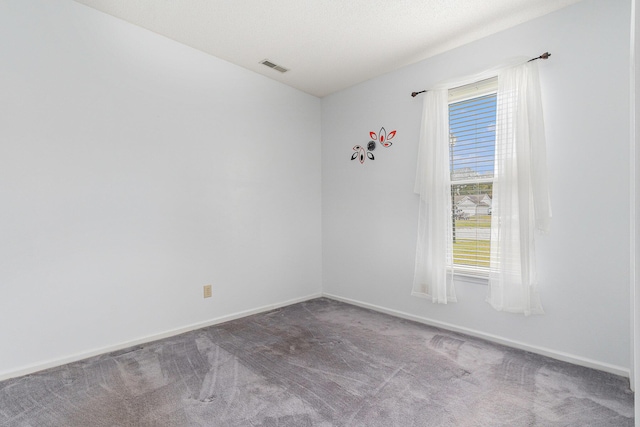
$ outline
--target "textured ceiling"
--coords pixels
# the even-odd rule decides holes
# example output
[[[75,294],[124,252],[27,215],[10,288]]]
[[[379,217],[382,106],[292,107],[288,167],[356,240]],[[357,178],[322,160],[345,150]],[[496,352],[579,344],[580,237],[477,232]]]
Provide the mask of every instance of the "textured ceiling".
[[[551,12],[581,0],[75,0],[84,4],[230,62],[259,73],[316,96],[321,97]],[[259,63],[265,58],[290,70],[283,74]]]

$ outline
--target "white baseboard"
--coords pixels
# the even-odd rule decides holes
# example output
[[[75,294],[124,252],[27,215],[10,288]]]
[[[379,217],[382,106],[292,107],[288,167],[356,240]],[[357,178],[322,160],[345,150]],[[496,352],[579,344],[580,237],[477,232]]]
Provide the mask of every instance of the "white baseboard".
[[[484,339],[492,342],[538,354],[577,365],[599,370],[630,378],[630,371],[622,367],[600,362],[566,353],[528,344],[479,331],[414,315],[404,312],[327,293],[318,293],[306,296],[235,313],[216,318],[203,322],[197,323],[113,345],[100,348],[41,363],[30,365],[16,370],[0,373],[0,381],[29,374],[111,352],[116,351],[166,338],[202,328],[287,306],[320,297],[324,297],[380,312],[401,318],[436,327]]]
[[[323,293],[324,297],[380,312],[401,318],[436,327],[464,334],[483,339],[510,347],[519,349],[538,354],[577,365],[603,371],[628,378],[630,377],[630,370],[622,367],[609,364],[558,351],[513,340],[476,330],[430,319],[414,315],[408,313],[331,294]]]
[[[0,373],[0,381],[34,373],[40,371],[100,355],[155,341],[202,328],[226,322],[240,318],[272,310],[305,301],[321,297],[321,293],[317,293],[307,296],[293,299],[278,303],[272,304],[219,317],[203,322],[193,324],[156,334],[150,335],[133,340],[92,350],[45,362],[31,365],[15,370]]]

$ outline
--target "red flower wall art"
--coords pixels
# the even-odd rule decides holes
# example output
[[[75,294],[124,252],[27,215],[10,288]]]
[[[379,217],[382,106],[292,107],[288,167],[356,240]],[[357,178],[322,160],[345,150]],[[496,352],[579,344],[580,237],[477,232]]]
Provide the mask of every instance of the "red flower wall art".
[[[354,152],[351,157],[351,161],[357,159],[362,165],[365,161],[365,159],[375,160],[374,152],[378,144],[379,144],[386,148],[390,147],[393,144],[389,141],[394,138],[397,131],[393,130],[387,134],[386,128],[382,127],[379,133],[371,132],[369,135],[371,139],[365,147],[357,145],[352,148]]]

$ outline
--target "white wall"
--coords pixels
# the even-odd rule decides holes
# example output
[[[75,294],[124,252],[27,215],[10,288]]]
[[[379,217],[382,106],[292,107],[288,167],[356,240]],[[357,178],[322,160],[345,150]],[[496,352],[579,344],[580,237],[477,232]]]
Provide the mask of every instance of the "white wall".
[[[322,103],[323,291],[328,294],[458,328],[573,361],[623,374],[630,370],[629,285],[630,281],[629,84],[629,31],[630,1],[586,0],[565,9],[324,98]],[[547,135],[553,213],[552,234],[538,240],[539,279],[545,315],[528,317],[497,312],[484,302],[486,286],[461,282],[457,284],[458,303],[440,306],[411,296],[418,212],[418,195],[412,194],[423,97],[410,98],[409,94],[450,78],[468,75],[493,67],[511,57],[523,55],[534,57],[546,51],[553,53],[549,60],[540,64]],[[376,159],[362,165],[349,159],[355,144],[367,144],[369,131],[377,131],[381,126],[398,131],[391,148],[375,150]]]
[[[629,1],[588,0],[550,15],[319,100],[255,74],[67,0],[5,0],[0,3],[0,287],[0,378],[227,316],[314,295],[323,292],[552,353],[619,373],[629,369],[629,179]],[[452,77],[475,73],[514,55],[536,55],[548,49],[554,56],[541,64],[554,214],[552,236],[538,240],[541,294],[547,315],[527,318],[495,312],[484,301],[485,286],[458,283],[458,303],[440,307],[410,296],[417,223],[417,196],[412,193],[422,101],[408,94]],[[353,145],[368,142],[368,133],[382,127],[399,130],[392,147],[376,151],[376,161],[349,161]],[[202,300],[202,284],[213,283],[214,298]]]
[[[232,314],[321,293],[320,180],[320,100],[69,0],[2,0],[0,10],[0,378],[108,348]],[[202,285],[213,284],[213,299],[202,298]]]

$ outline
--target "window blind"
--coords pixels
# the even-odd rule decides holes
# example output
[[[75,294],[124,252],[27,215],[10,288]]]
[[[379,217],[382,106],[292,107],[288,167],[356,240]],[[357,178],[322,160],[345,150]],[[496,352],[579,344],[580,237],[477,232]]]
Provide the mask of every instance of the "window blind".
[[[495,78],[449,90],[450,163],[453,246],[453,270],[480,275],[488,274],[490,254],[491,220],[491,207],[494,171],[495,145],[496,101],[497,80]]]

